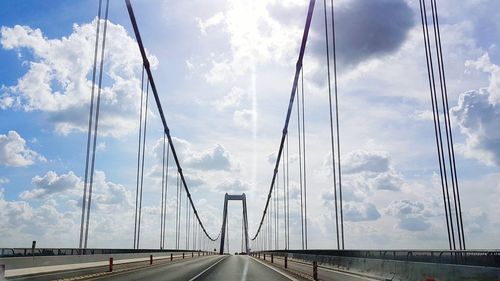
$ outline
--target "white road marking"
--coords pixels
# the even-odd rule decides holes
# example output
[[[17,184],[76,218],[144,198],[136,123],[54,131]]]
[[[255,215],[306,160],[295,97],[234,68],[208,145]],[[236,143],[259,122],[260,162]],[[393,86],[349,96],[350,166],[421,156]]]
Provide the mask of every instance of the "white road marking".
[[[249,259],[247,258],[245,258],[245,260],[243,272],[241,279],[241,281],[246,281],[247,277],[248,267],[249,263]]]
[[[293,281],[298,281],[297,279],[277,269],[268,265],[265,263],[251,256],[248,257],[250,257],[256,261],[269,268],[284,276],[289,279]]]
[[[225,256],[219,260],[201,272],[197,275],[190,279],[189,280],[189,281],[193,281],[200,277],[201,276],[210,269],[226,258],[228,256]]]

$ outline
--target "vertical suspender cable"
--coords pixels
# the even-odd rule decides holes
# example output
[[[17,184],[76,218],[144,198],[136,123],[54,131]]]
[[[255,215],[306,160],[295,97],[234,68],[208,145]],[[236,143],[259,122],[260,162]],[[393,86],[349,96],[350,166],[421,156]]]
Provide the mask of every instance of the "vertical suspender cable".
[[[186,195],[186,221],[185,219],[186,227],[186,249],[189,249],[189,235],[190,215],[188,203],[188,199]]]
[[[83,244],[83,238],[85,215],[85,210],[87,194],[88,175],[89,161],[92,128],[93,112],[95,85],[97,59],[97,57],[99,39],[99,35],[101,16],[101,12],[102,0],[99,0],[97,20],[96,35],[95,43],[93,64],[92,81],[91,96],[90,105],[89,120],[87,140],[86,155],[85,165],[84,188],[82,202],[82,210],[80,230],[79,248],[81,251]]]
[[[436,113],[436,117],[438,128],[439,143],[440,155],[440,159],[443,169],[443,173],[442,173],[444,180],[446,192],[446,198],[448,206],[450,226],[452,241],[453,249],[456,250],[455,236],[453,223],[452,210],[450,200],[448,180],[443,144],[441,129],[441,125],[439,109],[435,79],[433,62],[431,50],[429,30],[428,29],[427,15],[425,1],[423,1],[423,8],[425,24],[425,28],[426,34],[429,53],[429,58],[432,81],[433,95]]]
[[[127,9],[134,32],[139,50],[141,54],[143,65],[147,74],[148,80],[152,90],[155,101],[163,127],[163,129],[166,134],[169,141],[169,145],[172,152],[174,162],[175,161],[182,185],[185,190],[191,206],[194,210],[195,215],[203,230],[206,236],[212,241],[216,241],[221,237],[212,238],[207,232],[202,222],[199,217],[190,194],[182,169],[180,162],[175,149],[167,122],[161,104],[157,89],[154,80],[150,66],[149,60],[145,50],[137,23],[130,0],[125,0]]]
[[[284,249],[287,249],[287,237],[288,237],[287,233],[286,210],[286,203],[287,205],[286,198],[286,172],[285,161],[285,157],[282,158],[282,162],[283,188],[283,214],[284,238]]]
[[[175,235],[176,249],[180,248],[179,247],[178,239],[179,225],[179,200],[180,194],[179,181],[178,174],[177,172],[176,183],[176,228]]]
[[[334,75],[334,87],[335,101],[336,123],[336,129],[337,151],[337,159],[338,175],[339,197],[340,220],[341,234],[342,249],[344,249],[344,229],[343,210],[342,187],[342,180],[341,176],[342,174],[341,170],[340,137],[339,115],[338,96],[338,87],[337,72],[336,49],[335,21],[334,5],[333,0],[331,0],[331,10],[332,18],[331,16],[332,26],[332,38]]]
[[[164,207],[163,214],[164,212],[163,219],[163,237],[162,242],[163,240],[162,248],[165,248],[166,227],[166,219],[168,207],[167,203],[168,193],[168,187],[169,167],[169,162],[170,150],[170,146],[167,146],[166,166],[165,186],[165,192],[164,203],[165,201]]]
[[[431,100],[433,115],[434,130],[435,134],[438,157],[439,166],[443,199],[443,204],[445,209],[448,237],[449,246],[450,250],[454,249],[454,237],[453,239],[453,243],[452,245],[453,227],[449,210],[447,203],[446,195],[445,190],[445,184],[443,174],[443,170],[441,158],[441,151],[439,143],[440,136],[439,117],[439,111],[436,115],[436,112],[437,103],[435,103],[433,87],[434,76],[433,72],[432,63],[432,57],[430,53],[431,49],[428,40],[429,40],[428,31],[426,27],[427,25],[426,15],[425,4],[423,0],[419,0],[423,35],[427,70],[428,74],[429,86],[431,96]]]
[[[439,23],[439,19],[436,0],[431,0],[432,11],[434,16],[433,19],[436,44],[436,48],[440,70],[440,74],[442,74],[442,82],[443,106],[443,110],[445,113],[445,117],[447,128],[447,138],[449,132],[448,147],[452,183],[454,187],[455,207],[457,215],[457,224],[459,231],[459,237],[461,236],[461,249],[465,250],[465,237],[464,232],[460,197],[458,180],[457,176],[454,146],[451,122],[449,112],[449,108],[447,88],[443,57]],[[457,200],[458,202],[458,209],[457,206]]]
[[[141,219],[142,211],[143,192],[144,174],[145,152],[146,142],[147,124],[148,108],[149,88],[149,84],[147,81],[146,86],[146,98],[145,102],[144,123],[143,139],[142,152],[141,175],[140,189],[139,200],[139,210],[138,219],[137,240],[137,248],[139,248],[140,240]]]
[[[138,204],[139,193],[140,173],[140,162],[141,156],[142,134],[142,129],[143,103],[144,99],[143,96],[144,90],[143,92],[144,86],[143,87],[144,81],[144,67],[142,68],[141,89],[141,95],[140,100],[141,98],[140,107],[140,118],[139,135],[137,158],[137,164],[136,185],[135,212],[134,235],[134,249],[138,248],[137,247],[136,245],[137,237],[137,226]]]
[[[450,175],[451,181],[452,189],[456,220],[457,224],[457,228],[460,229],[459,219],[458,214],[458,210],[456,196],[455,182],[453,166],[451,156],[451,152],[449,134],[449,129],[448,125],[451,124],[448,122],[449,114],[447,114],[447,107],[445,103],[445,96],[443,86],[443,75],[441,65],[441,57],[440,57],[435,18],[435,13],[433,3],[433,1],[431,0],[431,11],[433,23],[436,54],[438,65],[438,74],[440,86],[441,99],[443,111],[443,116],[444,120],[446,141],[447,147],[447,151],[451,176]],[[458,234],[459,249],[462,249],[462,242],[461,233],[459,229]],[[444,156],[444,149],[443,152],[443,161],[445,161]],[[450,216],[451,214],[451,208],[450,210]]]
[[[277,247],[275,248],[279,249],[280,245],[280,241],[279,237],[280,233],[280,228],[279,205],[280,207],[279,202],[279,173],[278,173],[276,182],[277,186],[276,191],[276,195],[275,193],[277,205],[276,206],[276,210],[277,216],[276,214],[277,220],[276,224],[277,234]]]
[[[182,219],[182,184],[180,180],[179,181],[179,221],[178,234],[177,232],[178,238],[179,247],[180,249],[181,239]]]
[[[290,249],[290,231],[289,212],[290,201],[289,198],[289,146],[288,135],[287,133],[286,140],[286,189],[286,193],[287,208],[286,212],[287,230],[287,249]]]
[[[302,67],[303,58],[310,28],[312,16],[313,16],[315,0],[310,0],[303,34],[298,59],[296,64],[296,68],[293,81],[285,122],[282,133],[277,157],[273,174],[265,207],[261,217],[260,223],[255,235],[253,236],[252,240],[256,239],[261,230],[270,202],[272,193],[276,179],[277,174],[280,160],[282,156],[285,139],[287,135],[288,127],[290,120],[294,101],[297,91],[299,77]]]
[[[97,138],[97,134],[99,118],[101,92],[104,57],[107,27],[108,16],[109,6],[109,0],[107,0],[106,4],[105,17],[101,55],[100,67],[98,87],[98,91],[96,105],[96,112],[94,128],[93,143],[93,147],[91,164],[90,177],[90,183],[88,192],[87,213],[84,248],[87,248],[88,237],[89,225],[91,206],[92,193],[94,172],[95,164],[95,154]]]
[[[340,249],[340,242],[339,225],[338,210],[337,191],[336,176],[335,153],[334,144],[333,121],[333,115],[332,100],[331,87],[330,68],[329,45],[328,34],[327,13],[326,0],[324,0],[324,15],[325,33],[326,51],[327,69],[328,87],[329,107],[330,133],[331,141],[332,163],[333,185],[334,203],[335,211],[336,231],[337,245],[337,249]]]
[[[226,219],[226,238],[227,244],[226,242],[227,248],[228,253],[230,253],[229,242],[229,221],[227,216]]]
[[[243,241],[244,237],[244,226],[243,217],[242,215],[242,220],[241,227],[242,225],[241,232],[241,245],[240,250],[241,248],[240,252],[241,252],[245,251],[243,249],[244,245],[243,247],[244,243]]]
[[[162,249],[163,241],[163,225],[164,205],[164,201],[165,185],[164,187],[165,179],[165,134],[163,133],[162,154],[162,175],[161,188],[162,186],[161,193],[161,201],[160,222],[160,249]]]
[[[307,184],[306,180],[307,176],[306,169],[306,144],[305,127],[305,123],[304,100],[304,66],[302,69],[302,84],[302,105],[302,134],[303,142],[302,140],[303,148],[303,178],[304,200],[304,219],[305,231],[304,229],[305,237],[305,248],[307,251],[308,247],[308,241],[307,218]]]
[[[278,197],[279,179],[279,172],[276,176],[276,186],[274,189],[274,249],[278,250]]]
[[[299,170],[299,176],[300,198],[300,202],[301,224],[301,240],[302,250],[306,249],[305,248],[304,233],[304,219],[303,198],[303,187],[302,182],[303,184],[302,171],[302,158],[301,131],[300,110],[300,99],[298,96],[297,101],[297,122],[298,138]]]

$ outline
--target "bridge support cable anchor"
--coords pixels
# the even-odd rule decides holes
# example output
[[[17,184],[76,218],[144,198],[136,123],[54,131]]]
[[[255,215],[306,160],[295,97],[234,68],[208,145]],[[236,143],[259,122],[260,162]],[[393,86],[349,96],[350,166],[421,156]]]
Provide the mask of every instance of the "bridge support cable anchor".
[[[93,138],[92,151],[90,174],[90,180],[88,192],[87,210],[86,217],[85,236],[84,243],[84,247],[86,250],[88,243],[88,236],[90,216],[92,196],[93,183],[95,167],[95,156],[97,141],[97,136],[99,120],[100,106],[101,95],[102,85],[102,77],[104,65],[104,56],[106,39],[107,27],[109,11],[109,0],[106,1],[105,18],[103,32],[103,37],[101,51],[100,67],[98,85],[97,99],[96,104],[95,117]]]
[[[96,35],[94,53],[92,79],[91,97],[90,102],[88,129],[85,164],[84,187],[83,195],[82,200],[82,209],[80,229],[79,245],[79,249],[82,250],[83,246],[83,238],[85,219],[85,209],[87,197],[87,193],[88,175],[89,165],[90,147],[92,135],[93,110],[94,102],[95,87],[96,69],[98,52],[99,38],[100,29],[101,15],[102,0],[99,0],[98,9],[96,29]]]

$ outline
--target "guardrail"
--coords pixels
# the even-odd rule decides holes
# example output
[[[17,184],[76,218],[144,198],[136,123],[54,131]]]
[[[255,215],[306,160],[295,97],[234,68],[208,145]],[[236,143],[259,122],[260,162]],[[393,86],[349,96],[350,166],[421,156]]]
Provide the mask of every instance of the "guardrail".
[[[98,255],[107,254],[105,255],[114,254],[128,254],[151,253],[190,252],[204,252],[201,250],[193,250],[171,249],[111,249],[93,248],[89,249],[67,248],[35,248],[34,250],[31,248],[0,248],[0,258],[11,257],[41,256],[53,256],[76,255]]]
[[[314,260],[323,263],[330,263],[332,258],[339,257],[374,259],[413,262],[422,262],[444,264],[451,264],[477,266],[500,267],[500,250],[457,250],[453,251],[447,250],[276,250],[272,251],[257,251],[261,253],[273,253],[280,256],[287,255],[292,255],[297,258],[308,260],[314,257]]]
[[[272,263],[279,257],[281,266],[287,269],[289,263],[300,264],[309,267],[304,273],[316,280],[318,275],[318,269],[351,273],[361,276],[369,276],[373,279],[388,280],[420,280],[424,277],[428,280],[440,280],[444,281],[469,280],[481,281],[500,280],[500,251],[492,250],[445,251],[439,250],[287,250],[277,250],[273,251],[256,251],[251,253],[254,257],[266,259]]]

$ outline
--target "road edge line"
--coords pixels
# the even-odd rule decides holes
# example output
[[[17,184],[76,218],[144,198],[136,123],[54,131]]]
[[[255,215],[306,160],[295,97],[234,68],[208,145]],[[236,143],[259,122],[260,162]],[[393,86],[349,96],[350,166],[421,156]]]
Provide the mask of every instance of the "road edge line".
[[[250,257],[261,264],[275,271],[289,279],[293,281],[297,281],[299,280],[295,278],[269,265],[268,265],[265,263],[256,258],[252,257],[254,256],[248,256]]]
[[[202,275],[210,269],[225,259],[228,256],[224,256],[224,257],[220,259],[198,274],[190,279],[189,280],[189,281],[193,281],[200,277]]]

